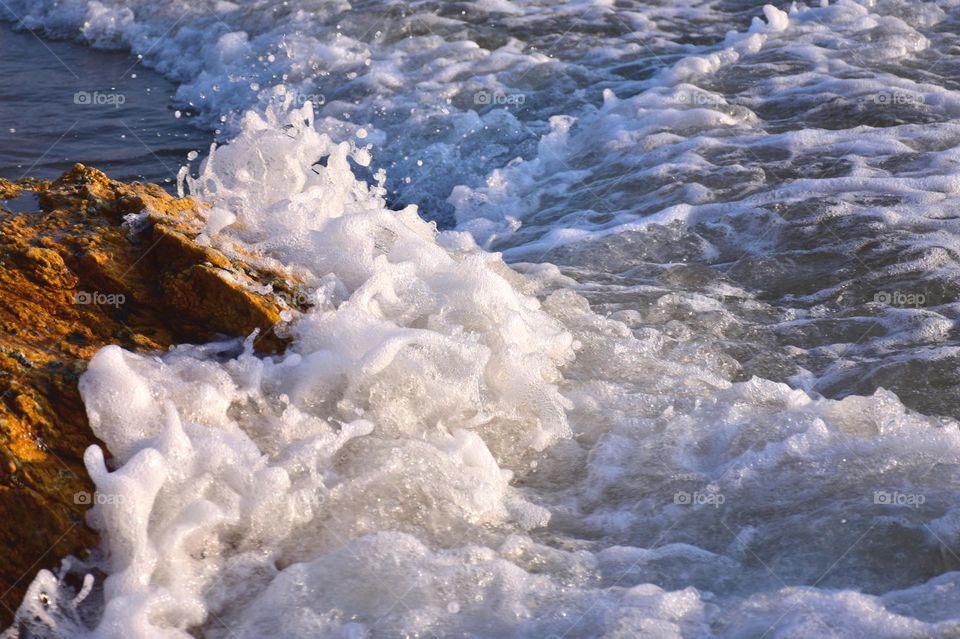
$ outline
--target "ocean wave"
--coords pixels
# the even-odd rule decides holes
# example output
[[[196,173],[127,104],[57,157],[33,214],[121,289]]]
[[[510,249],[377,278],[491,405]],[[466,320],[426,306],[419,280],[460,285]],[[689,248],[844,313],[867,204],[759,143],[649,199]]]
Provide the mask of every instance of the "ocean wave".
[[[288,352],[268,358],[253,354],[254,342],[187,345],[150,357],[109,347],[96,354],[80,384],[92,428],[113,457],[92,446],[85,459],[100,496],[89,517],[104,543],[89,561],[67,559],[60,573],[40,572],[17,615],[23,637],[352,637],[435,636],[550,637],[951,636],[959,631],[957,558],[960,433],[954,420],[915,413],[889,390],[829,400],[812,389],[841,375],[853,357],[943,342],[950,333],[950,303],[910,310],[891,299],[857,300],[847,315],[831,313],[829,291],[882,284],[914,270],[886,253],[934,241],[949,253],[949,223],[930,222],[953,194],[954,96],[946,87],[883,76],[859,78],[833,56],[869,33],[875,65],[925,55],[950,8],[889,3],[876,10],[850,2],[813,9],[724,10],[699,4],[665,7],[530,3],[388,4],[13,2],[25,25],[104,46],[124,46],[182,83],[178,98],[194,104],[198,120],[232,133],[181,187],[212,204],[205,239],[224,251],[250,254],[314,292],[313,308],[285,316]],[[903,241],[881,250],[876,279],[844,271],[800,239],[816,228],[826,203],[856,224],[836,253],[849,252],[876,216]],[[895,127],[823,127],[864,96],[916,90]],[[765,351],[825,355],[836,368],[779,371],[789,384],[745,374],[744,344]],[[819,257],[840,280],[792,279],[781,258]],[[800,85],[843,95],[833,116],[798,98]],[[847,334],[884,322],[889,334],[861,348]],[[459,228],[446,227],[439,203],[455,214]],[[712,24],[696,39],[677,27]],[[571,25],[569,45],[556,47],[561,25]],[[594,211],[596,199],[614,202],[614,211]],[[422,190],[402,195],[407,178]],[[811,161],[828,165],[806,176]]]

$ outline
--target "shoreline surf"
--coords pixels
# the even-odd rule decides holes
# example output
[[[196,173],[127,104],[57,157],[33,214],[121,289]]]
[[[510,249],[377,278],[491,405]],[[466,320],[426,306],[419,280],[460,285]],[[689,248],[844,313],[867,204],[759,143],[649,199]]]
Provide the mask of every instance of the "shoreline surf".
[[[953,238],[958,99],[933,53],[949,43],[956,7],[896,2],[868,6],[846,1],[814,7],[756,7],[751,24],[692,45],[678,25],[742,23],[742,12],[698,5],[622,10],[603,4],[559,8],[535,2],[464,6],[460,15],[384,4],[393,19],[375,33],[360,10],[276,5],[202,7],[171,26],[163,6],[75,3],[74,13],[16,2],[27,22],[63,34],[78,26],[90,43],[148,51],[147,63],[181,83],[176,95],[231,133],[181,184],[210,205],[203,242],[302,280],[313,290],[312,308],[283,318],[292,345],[282,356],[259,357],[248,344],[186,345],[152,358],[108,346],[95,356],[80,383],[92,428],[114,457],[92,446],[86,466],[105,500],[89,514],[105,541],[91,564],[68,561],[61,576],[42,571],[21,607],[19,621],[40,636],[136,637],[391,636],[953,636],[960,624],[949,612],[958,604],[960,436],[951,406],[955,334]],[[556,48],[555,30],[534,24],[572,23],[569,45]],[[515,39],[478,28],[476,10]],[[920,81],[896,76],[889,65],[912,69]],[[107,577],[83,579],[94,566]]]

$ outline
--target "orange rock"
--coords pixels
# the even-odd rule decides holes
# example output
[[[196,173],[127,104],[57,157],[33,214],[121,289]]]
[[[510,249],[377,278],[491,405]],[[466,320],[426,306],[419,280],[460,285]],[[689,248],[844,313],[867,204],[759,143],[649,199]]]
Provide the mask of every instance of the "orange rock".
[[[22,181],[14,184],[0,180],[0,200],[15,197],[26,191],[36,193],[41,211],[14,214],[0,206],[0,539],[4,549],[0,559],[0,627],[6,626],[37,569],[54,566],[65,554],[80,554],[97,543],[94,533],[83,524],[87,503],[77,503],[76,494],[93,491],[82,464],[82,451],[95,442],[76,386],[88,359],[103,345],[115,344],[137,351],[163,350],[173,344],[208,341],[224,334],[244,337],[259,328],[258,350],[279,350],[286,341],[274,332],[284,304],[272,296],[259,293],[262,283],[274,282],[288,290],[297,286],[272,273],[194,241],[204,225],[202,205],[189,198],[175,199],[155,185],[115,183],[100,171],[78,165],[53,182]],[[139,223],[123,225],[128,216],[143,216]]]
[[[20,195],[20,186],[3,179],[0,179],[0,198],[5,199],[10,199]]]

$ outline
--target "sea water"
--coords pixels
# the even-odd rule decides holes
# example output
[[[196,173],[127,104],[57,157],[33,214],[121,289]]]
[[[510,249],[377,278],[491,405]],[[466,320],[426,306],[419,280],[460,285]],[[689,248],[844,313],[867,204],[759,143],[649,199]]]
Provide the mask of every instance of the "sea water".
[[[3,82],[0,105],[0,177],[10,180],[25,178],[55,179],[78,162],[103,170],[112,178],[125,181],[137,180],[157,183],[173,193],[177,174],[189,155],[206,149],[214,135],[210,130],[191,125],[192,119],[170,101],[177,85],[143,65],[140,59],[123,52],[92,49],[68,40],[42,40],[38,34],[15,29],[14,24],[0,23],[0,76]]]
[[[111,454],[92,446],[85,459],[99,494],[88,521],[103,537],[92,558],[39,573],[21,607],[10,637],[960,637],[960,433],[957,422],[958,111],[957,3],[845,2],[772,7],[756,3],[536,2],[61,2],[10,2],[23,23],[55,37],[75,36],[97,47],[127,48],[180,85],[175,98],[200,121],[229,135],[194,171],[181,171],[180,189],[212,203],[203,239],[229,254],[243,251],[297,282],[310,298],[309,310],[284,313],[285,353],[256,355],[257,336],[147,355],[107,346],[94,357],[80,383],[91,426]]]

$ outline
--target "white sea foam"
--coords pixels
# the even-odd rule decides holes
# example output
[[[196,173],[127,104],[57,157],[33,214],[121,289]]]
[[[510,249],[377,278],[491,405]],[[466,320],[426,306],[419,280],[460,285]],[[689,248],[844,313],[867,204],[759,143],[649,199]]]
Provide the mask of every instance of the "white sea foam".
[[[956,477],[960,430],[907,412],[891,394],[830,402],[761,379],[733,385],[695,353],[670,355],[656,330],[639,339],[621,323],[597,317],[575,293],[558,291],[538,303],[533,286],[459,232],[438,233],[411,208],[398,213],[385,209],[381,188],[354,179],[347,158],[366,162],[364,150],[315,132],[309,107],[286,114],[248,115],[239,137],[214,153],[189,188],[237,217],[213,239],[226,250],[251,247],[324,292],[320,304],[289,324],[292,346],[283,357],[258,358],[249,345],[233,356],[230,345],[179,348],[158,358],[107,347],[94,357],[80,385],[93,428],[115,457],[109,470],[98,447],[89,449],[86,462],[101,496],[90,520],[102,533],[104,581],[92,587],[104,603],[91,637],[187,637],[191,627],[211,637],[397,636],[401,635],[566,636],[706,636],[719,626],[724,636],[744,636],[779,622],[780,635],[819,631],[880,636],[945,632],[952,622],[908,612],[936,597],[946,606],[955,600],[955,577],[944,576],[928,587],[915,585],[942,570],[959,531],[948,486]],[[72,588],[45,572],[36,580],[20,614],[23,624],[36,617],[74,637],[84,625]],[[875,503],[875,492],[908,485],[925,499],[923,510]],[[892,574],[871,555],[909,552],[915,565]],[[857,582],[887,593],[889,601],[842,590]],[[788,587],[787,583],[813,583],[822,572],[832,590]]]
[[[885,76],[859,77],[833,55],[868,31],[875,60],[920,55],[930,43],[920,30],[941,23],[949,7],[917,7],[902,19],[847,0],[818,9],[763,9],[764,17],[703,47],[677,41],[677,27],[723,17],[711,6],[617,10],[607,3],[463,5],[470,18],[415,8],[364,39],[365,13],[340,4],[12,3],[28,24],[64,34],[77,27],[98,46],[128,46],[183,83],[180,95],[212,122],[233,111],[231,143],[216,148],[183,187],[212,203],[205,239],[227,252],[252,252],[312,293],[317,304],[278,328],[293,339],[287,353],[256,356],[253,342],[186,346],[153,357],[105,347],[91,362],[80,384],[92,427],[113,457],[91,447],[85,460],[101,497],[89,516],[104,542],[91,561],[67,560],[59,574],[40,572],[18,613],[20,637],[597,637],[950,637],[959,633],[960,569],[960,432],[955,421],[912,413],[891,391],[834,400],[756,377],[734,382],[743,365],[721,347],[731,333],[763,338],[744,318],[774,317],[800,345],[832,315],[822,300],[783,311],[689,263],[723,258],[738,243],[764,258],[795,219],[785,215],[753,234],[764,207],[835,196],[842,211],[855,210],[854,197],[896,197],[878,213],[889,227],[950,249],[949,222],[923,217],[956,194],[953,123],[848,130],[772,128],[813,85],[817,95],[874,95],[892,88],[916,91],[941,115],[958,108],[953,92],[935,84]],[[846,341],[831,343],[838,377],[851,367],[843,357],[872,322],[890,330],[870,348],[894,350],[908,339],[935,343],[951,333],[948,309],[879,312]],[[425,204],[450,201],[461,227],[441,232],[394,193],[381,166],[416,184],[418,158],[445,175],[423,175]],[[849,174],[769,180],[758,165],[721,163],[722,154],[765,155],[799,173],[809,157],[851,158]],[[463,26],[488,19],[532,37],[481,46]],[[564,20],[574,24],[569,56],[553,60],[537,50]],[[660,70],[614,82],[605,69],[636,60],[666,57]],[[528,91],[533,112],[476,107],[477,91],[493,100]],[[476,244],[506,247],[508,258],[537,260],[548,251],[565,259],[563,266],[506,263]],[[313,107],[289,108],[310,92],[325,94],[316,122]],[[746,71],[758,73],[747,91],[730,90]],[[951,268],[937,255],[915,258],[927,268]],[[917,165],[904,149],[938,148]],[[656,287],[640,277],[650,261],[658,267]],[[555,97],[569,77],[583,91]],[[586,296],[612,307],[610,317],[594,311]],[[649,39],[646,52],[624,25]],[[594,210],[599,193],[613,210]],[[899,261],[884,274],[911,272]],[[808,370],[793,381],[813,387]]]

